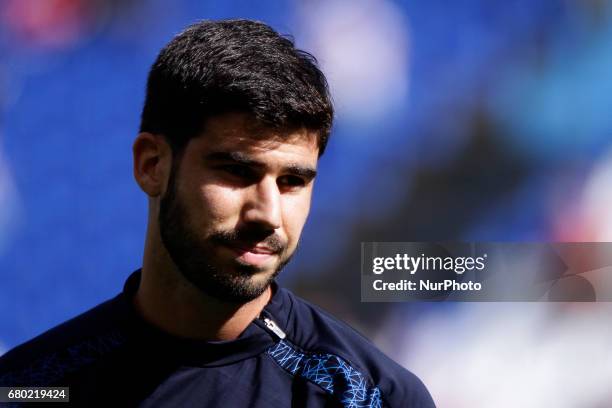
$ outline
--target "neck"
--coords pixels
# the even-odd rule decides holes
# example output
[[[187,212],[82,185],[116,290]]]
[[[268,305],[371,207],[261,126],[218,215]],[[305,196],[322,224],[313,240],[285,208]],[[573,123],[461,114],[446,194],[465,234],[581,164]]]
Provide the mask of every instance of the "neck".
[[[270,287],[258,298],[243,304],[228,303],[206,295],[184,278],[173,262],[160,240],[148,231],[143,262],[141,281],[134,299],[135,308],[147,322],[172,335],[184,338],[208,340],[231,340],[237,338],[258,315],[271,298],[272,292]]]

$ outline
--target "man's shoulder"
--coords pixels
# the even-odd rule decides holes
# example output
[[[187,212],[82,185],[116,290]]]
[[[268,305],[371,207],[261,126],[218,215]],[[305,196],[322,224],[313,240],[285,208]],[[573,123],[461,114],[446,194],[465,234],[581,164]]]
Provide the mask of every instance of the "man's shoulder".
[[[290,300],[290,306],[291,310],[286,325],[289,340],[299,349],[311,354],[333,356],[333,359],[341,364],[346,364],[352,374],[357,375],[365,381],[380,389],[382,399],[392,406],[399,403],[412,407],[435,407],[431,396],[422,382],[416,375],[398,364],[386,355],[368,339],[349,325],[317,306],[284,289]]]
[[[118,328],[118,323],[121,318],[121,300],[118,296],[100,304],[85,312],[61,324],[10,350],[0,357],[0,385],[21,385],[25,386],[44,385],[49,385],[62,379],[65,374],[93,361],[96,357],[118,345],[123,341],[122,335]]]

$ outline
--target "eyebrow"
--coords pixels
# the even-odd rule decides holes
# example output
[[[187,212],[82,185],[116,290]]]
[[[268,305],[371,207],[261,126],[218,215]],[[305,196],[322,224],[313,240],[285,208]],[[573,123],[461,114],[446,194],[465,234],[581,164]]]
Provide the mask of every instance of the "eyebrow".
[[[266,167],[264,163],[256,160],[247,154],[240,152],[214,152],[205,156],[205,160],[210,161],[217,161],[230,162],[238,164],[261,169]],[[291,163],[283,167],[283,171],[293,175],[302,177],[308,180],[314,179],[317,173],[315,169],[309,166],[304,166],[299,164]]]

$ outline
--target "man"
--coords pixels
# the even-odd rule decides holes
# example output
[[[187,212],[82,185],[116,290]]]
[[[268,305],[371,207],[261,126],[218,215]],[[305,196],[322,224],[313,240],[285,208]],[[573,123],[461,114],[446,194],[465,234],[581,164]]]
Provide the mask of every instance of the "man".
[[[150,71],[140,132],[133,145],[134,177],[149,199],[148,225],[142,269],[130,275],[120,295],[10,351],[0,361],[0,386],[70,386],[70,400],[85,405],[243,407],[429,407],[434,405],[424,386],[416,377],[393,362],[352,329],[279,286],[273,281],[295,250],[309,210],[317,163],[325,148],[333,116],[326,80],[312,57],[262,23],[242,20],[197,23],[173,39],[161,52]]]

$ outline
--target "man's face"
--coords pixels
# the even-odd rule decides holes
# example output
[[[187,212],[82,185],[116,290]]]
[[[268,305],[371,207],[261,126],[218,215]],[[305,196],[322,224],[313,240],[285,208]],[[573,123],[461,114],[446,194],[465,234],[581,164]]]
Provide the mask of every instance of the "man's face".
[[[221,300],[241,303],[254,299],[263,293],[294,252],[309,211],[313,184],[318,156],[317,134],[303,130],[282,132],[268,129],[256,129],[247,115],[227,114],[209,119],[202,135],[191,139],[180,156],[175,158],[167,189],[160,203],[159,223],[161,238],[172,259],[186,279],[205,293]]]

